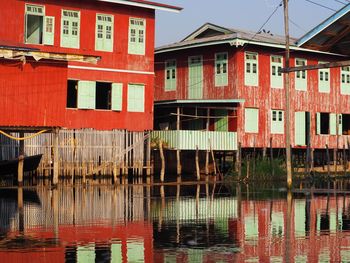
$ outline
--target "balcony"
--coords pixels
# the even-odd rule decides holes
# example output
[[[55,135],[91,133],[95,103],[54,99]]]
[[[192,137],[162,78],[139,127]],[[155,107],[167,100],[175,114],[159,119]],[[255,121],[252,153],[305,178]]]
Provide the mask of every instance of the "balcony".
[[[168,147],[179,150],[196,150],[197,145],[199,150],[209,150],[211,149],[215,151],[233,151],[237,150],[237,132],[206,131],[196,130],[163,130],[161,131],[153,131],[151,135],[152,139],[158,138],[162,140],[167,143]]]

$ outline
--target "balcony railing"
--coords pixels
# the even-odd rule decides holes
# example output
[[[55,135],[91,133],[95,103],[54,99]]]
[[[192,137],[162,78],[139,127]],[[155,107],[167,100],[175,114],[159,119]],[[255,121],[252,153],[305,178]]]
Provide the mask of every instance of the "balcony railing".
[[[168,147],[175,149],[182,150],[195,150],[198,145],[198,150],[209,150],[211,149],[217,151],[233,151],[237,150],[237,132],[206,131],[185,130],[167,130],[163,131],[153,131],[151,135],[152,139],[158,138],[162,140],[167,143]]]

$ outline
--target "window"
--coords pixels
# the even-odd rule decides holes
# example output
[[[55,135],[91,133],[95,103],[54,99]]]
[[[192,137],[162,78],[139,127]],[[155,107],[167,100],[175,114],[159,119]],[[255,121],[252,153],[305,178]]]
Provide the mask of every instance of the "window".
[[[271,56],[271,76],[270,74],[271,80],[271,87],[274,88],[283,88],[283,76],[281,72],[281,70],[283,66],[283,58],[280,56]]]
[[[144,55],[145,53],[145,42],[146,34],[145,36],[146,29],[145,24],[146,26],[146,22],[145,19],[131,18],[130,17],[129,24],[129,35],[128,52],[129,54]]]
[[[98,82],[90,81],[86,81],[68,80],[67,87],[67,108],[92,109],[98,109],[118,111],[122,111],[122,91],[123,85],[120,83]]]
[[[26,5],[25,16],[25,43],[32,44],[39,44],[54,45],[54,17],[49,16],[45,16],[45,7],[37,5]]]
[[[254,108],[246,108],[245,111],[245,132],[248,133],[258,133],[258,119],[259,110]]]
[[[328,68],[326,69],[320,69],[318,70],[319,82],[318,84],[319,88],[319,92],[324,93],[329,93],[330,91],[330,69]],[[327,62],[319,62],[319,64],[323,64]]]
[[[280,110],[272,110],[271,113],[271,133],[274,134],[284,134],[284,111]]]
[[[62,10],[61,27],[61,47],[75,48],[79,48],[80,44],[80,11]]]
[[[341,68],[341,94],[346,95],[350,95],[350,66],[346,66]]]
[[[176,90],[176,60],[169,60],[165,62],[165,91],[172,91]]]
[[[107,51],[112,52],[113,50],[113,33],[114,17],[111,15],[96,14],[96,28],[95,45],[95,49],[99,51]]]
[[[76,80],[68,80],[67,85],[67,108],[77,108],[77,103],[78,81]]]
[[[246,52],[245,55],[245,85],[248,86],[258,86],[258,54],[256,53],[252,53]]]
[[[303,71],[297,71],[295,74],[295,89],[297,90],[306,91],[307,89],[307,73],[304,69]],[[296,67],[305,66],[307,65],[307,61],[303,59],[299,59],[297,57],[295,61]]]
[[[348,135],[350,135],[350,114],[340,114],[338,115],[339,123],[339,134]]]
[[[129,112],[144,112],[145,106],[145,87],[144,85],[134,84],[129,84],[128,87],[128,93],[127,100],[128,104],[127,108]]]
[[[316,113],[316,134],[327,135],[336,135],[336,133],[337,117],[335,113]],[[341,119],[338,119],[338,130],[339,128],[341,123],[342,123]]]
[[[219,53],[215,55],[215,86],[227,86],[228,84],[228,54],[226,53]]]

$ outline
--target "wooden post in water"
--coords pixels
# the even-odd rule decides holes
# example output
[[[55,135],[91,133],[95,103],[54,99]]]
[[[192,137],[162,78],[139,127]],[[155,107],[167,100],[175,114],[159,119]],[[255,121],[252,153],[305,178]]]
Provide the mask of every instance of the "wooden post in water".
[[[273,158],[274,158],[273,154],[272,141],[272,137],[270,137],[270,164],[272,177],[274,177],[274,171]]]
[[[24,214],[23,193],[23,189],[20,185],[17,190],[17,204],[18,208],[19,226],[19,231],[22,235],[24,231]]]
[[[147,165],[146,171],[146,175],[149,176],[151,175],[151,138],[150,133],[149,131],[149,136],[147,142],[147,154],[146,167]]]
[[[344,176],[346,176],[347,170],[347,162],[346,149],[345,142],[343,145],[343,168]]]
[[[207,148],[206,152],[205,163],[205,173],[207,177],[209,174],[209,151]],[[210,123],[209,120],[210,114],[210,110],[208,107],[207,111],[206,128],[207,133],[209,131],[209,127]]]
[[[195,161],[196,169],[196,173],[197,179],[199,182],[200,178],[200,174],[199,159],[199,153],[198,146],[197,144],[196,149]]]
[[[328,145],[326,143],[326,150],[327,164],[328,177],[330,177],[330,157]]]
[[[18,166],[18,186],[22,186],[23,185],[24,167],[24,140],[20,140],[19,143],[19,149]],[[20,132],[20,137],[22,138],[24,137],[24,133],[22,132]]]
[[[178,148],[176,151],[177,167],[177,174],[178,176],[181,175],[182,171],[181,162],[181,152]],[[177,116],[176,127],[178,134],[180,130],[180,124],[181,126],[180,119],[180,107],[177,107]]]
[[[52,182],[54,186],[57,186],[58,182],[59,170],[59,158],[58,154],[59,136],[59,131],[60,130],[56,129],[54,131],[53,149],[53,182]]]
[[[160,180],[162,182],[164,182],[165,168],[165,161],[163,149],[163,143],[161,139],[159,142],[159,148],[161,161],[161,165]]]
[[[241,146],[241,142],[238,143],[238,148],[236,156],[236,163],[238,175],[239,180],[241,180],[242,176],[242,155]]]
[[[292,169],[290,141],[290,130],[291,132],[290,125],[290,74],[288,71],[285,75],[285,94],[286,106],[285,127],[286,149],[286,158],[287,180],[287,184],[288,188],[292,188]],[[290,63],[290,48],[289,25],[289,17],[288,4],[288,0],[283,0],[284,6],[284,16],[285,34],[286,42],[285,63],[285,67],[289,69]]]

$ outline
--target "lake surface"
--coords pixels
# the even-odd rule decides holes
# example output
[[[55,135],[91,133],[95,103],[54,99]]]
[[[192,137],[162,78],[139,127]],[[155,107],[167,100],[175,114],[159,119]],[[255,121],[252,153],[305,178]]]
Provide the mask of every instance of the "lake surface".
[[[336,185],[330,183],[310,190],[308,186],[299,185],[293,193],[288,193],[284,188],[242,185],[233,185],[228,188],[221,184],[211,185],[175,185],[171,186],[119,185],[115,187],[105,184],[72,187],[68,182],[53,190],[42,183],[37,186],[18,188],[7,187],[0,188],[0,262],[114,262],[118,263],[135,262],[165,262],[169,263],[182,262],[350,262],[350,194],[347,182]]]

